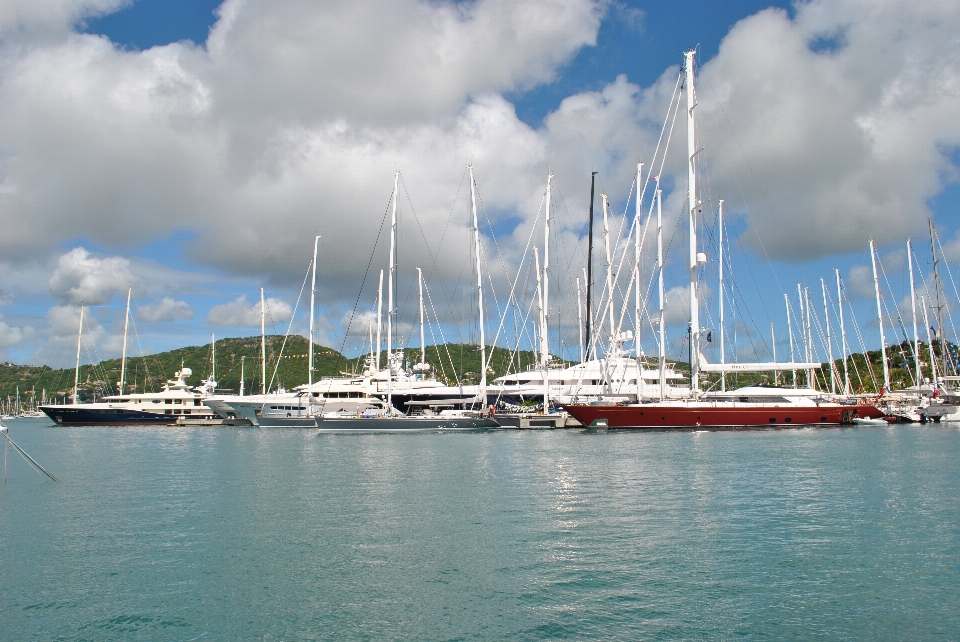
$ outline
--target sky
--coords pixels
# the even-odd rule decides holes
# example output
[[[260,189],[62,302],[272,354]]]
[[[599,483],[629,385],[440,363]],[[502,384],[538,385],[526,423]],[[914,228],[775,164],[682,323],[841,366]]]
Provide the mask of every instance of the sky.
[[[832,348],[838,355],[836,269],[844,280],[850,348],[878,347],[880,342],[868,242],[876,241],[888,344],[912,333],[905,239],[914,238],[916,288],[928,303],[934,297],[928,218],[938,231],[946,335],[952,338],[960,265],[960,151],[960,4],[930,1],[686,2],[661,3],[596,0],[329,2],[267,0],[6,0],[0,11],[0,359],[29,364],[73,365],[80,303],[85,307],[83,362],[120,356],[127,289],[132,288],[132,355],[259,333],[261,286],[269,332],[307,334],[309,293],[303,290],[318,234],[316,333],[319,341],[354,356],[368,349],[380,271],[388,267],[389,218],[395,173],[399,170],[395,334],[404,345],[418,346],[416,267],[424,270],[429,343],[480,340],[472,256],[469,164],[475,176],[483,251],[486,341],[506,347],[531,344],[536,313],[532,245],[543,255],[543,202],[548,170],[552,173],[549,287],[550,352],[578,357],[577,277],[585,266],[590,173],[597,172],[593,294],[602,301],[606,268],[600,192],[608,196],[619,327],[635,330],[629,261],[637,163],[643,160],[645,185],[686,49],[696,48],[701,189],[700,249],[708,255],[701,286],[703,324],[719,337],[718,203],[724,199],[726,357],[751,361],[769,359],[775,340],[779,359],[790,352],[789,331],[799,336],[798,282],[809,289],[815,335],[832,325]],[[689,311],[685,253],[686,125],[682,109],[660,173],[663,196],[668,353],[680,358]],[[641,346],[655,354],[655,230],[649,217],[652,188],[642,201]],[[717,338],[704,349],[708,360],[719,359]],[[819,339],[815,354],[826,359],[826,341]],[[826,316],[820,279],[829,290]],[[793,315],[788,329],[785,293]]]

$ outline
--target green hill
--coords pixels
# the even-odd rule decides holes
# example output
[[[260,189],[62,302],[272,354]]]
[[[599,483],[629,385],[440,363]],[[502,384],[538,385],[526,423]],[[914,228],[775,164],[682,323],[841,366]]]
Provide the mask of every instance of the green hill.
[[[211,345],[180,348],[159,354],[127,358],[126,379],[128,392],[158,391],[182,367],[190,368],[193,373],[186,381],[192,386],[198,386],[211,373]],[[45,392],[47,399],[65,400],[72,392],[75,372],[73,368],[53,369],[47,366],[32,366],[1,363],[0,368],[0,401],[13,403],[18,387],[22,406],[29,406],[34,394],[38,403]],[[260,352],[260,337],[220,339],[216,341],[216,375],[218,390],[239,392],[242,369],[246,393],[259,392],[261,387]],[[282,386],[289,389],[307,382],[308,341],[300,336],[289,336],[284,347],[282,336],[275,335],[266,337],[267,355],[267,380],[272,389]],[[466,344],[447,344],[427,347],[427,361],[438,378],[451,384],[479,382],[480,356],[478,346]],[[120,359],[112,359],[93,364],[82,365],[80,371],[80,399],[86,401],[116,393],[120,375]],[[314,379],[349,372],[358,373],[363,371],[365,355],[351,360],[333,348],[314,345],[315,368]],[[532,351],[522,351],[513,355],[512,364],[510,351],[502,348],[488,349],[488,379],[527,368],[535,360]],[[405,361],[412,364],[419,361],[419,349],[404,349]],[[387,353],[381,352],[381,364],[385,366]]]

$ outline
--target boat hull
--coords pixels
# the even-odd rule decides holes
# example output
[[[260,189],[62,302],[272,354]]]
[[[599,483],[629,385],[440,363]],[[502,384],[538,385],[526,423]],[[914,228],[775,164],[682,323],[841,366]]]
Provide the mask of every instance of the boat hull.
[[[458,417],[454,418],[434,417],[360,417],[358,418],[318,418],[316,421],[319,432],[342,433],[395,433],[453,431],[472,431],[496,429],[501,427],[494,419],[478,417]]]
[[[585,426],[606,424],[609,428],[640,429],[672,429],[717,428],[780,427],[796,425],[839,425],[852,424],[857,417],[883,415],[877,409],[873,414],[868,406],[773,406],[769,407],[705,405],[697,406],[662,406],[652,404],[636,406],[573,405],[563,406],[568,412]]]
[[[82,404],[75,406],[64,405],[60,406],[42,406],[41,410],[58,425],[70,426],[91,425],[165,425],[175,424],[179,416],[143,412],[132,410],[111,408],[95,409],[85,408]]]

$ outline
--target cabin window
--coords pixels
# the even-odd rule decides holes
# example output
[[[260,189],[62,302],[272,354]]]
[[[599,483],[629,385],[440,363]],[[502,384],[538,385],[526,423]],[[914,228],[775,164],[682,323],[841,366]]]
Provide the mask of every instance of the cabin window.
[[[166,404],[171,404],[172,402],[172,400],[168,399],[163,402]]]
[[[200,406],[201,404],[199,399],[195,399],[194,402],[194,406]]]

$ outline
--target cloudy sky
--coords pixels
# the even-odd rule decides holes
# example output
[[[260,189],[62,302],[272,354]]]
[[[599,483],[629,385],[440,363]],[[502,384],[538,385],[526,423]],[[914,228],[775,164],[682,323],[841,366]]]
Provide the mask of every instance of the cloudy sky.
[[[354,355],[365,348],[380,272],[387,265],[389,212],[395,172],[400,169],[397,311],[400,338],[415,345],[416,267],[423,268],[434,325],[427,340],[478,340],[471,293],[470,189],[465,167],[472,163],[478,192],[488,304],[487,337],[500,333],[499,345],[526,339],[519,320],[499,321],[515,279],[519,314],[527,314],[532,298],[530,235],[542,246],[542,203],[548,169],[553,172],[550,293],[552,351],[577,355],[576,276],[582,274],[591,170],[610,201],[613,251],[622,253],[634,201],[636,163],[652,159],[686,50],[698,48],[700,133],[704,176],[703,250],[708,254],[705,325],[716,328],[716,204],[723,198],[734,288],[728,291],[728,328],[743,359],[768,358],[772,322],[781,356],[788,351],[784,292],[797,304],[796,283],[807,286],[822,322],[821,277],[835,294],[834,268],[840,269],[866,344],[878,343],[867,242],[872,237],[880,249],[885,306],[909,311],[905,239],[915,238],[917,281],[930,284],[931,259],[927,220],[933,219],[953,274],[959,278],[960,4],[938,1],[701,2],[661,3],[594,0],[327,2],[299,0],[4,0],[0,13],[0,358],[20,363],[71,364],[80,304],[86,305],[84,361],[119,355],[127,287],[133,288],[134,354],[259,333],[261,286],[271,331],[306,333],[307,296],[297,305],[317,234],[321,235],[317,290],[320,341]],[[662,172],[671,349],[680,356],[685,303],[682,225],[686,131],[681,119]],[[598,196],[595,265],[602,289],[603,249]],[[642,287],[648,292],[651,237],[646,237]],[[954,285],[945,277],[946,298],[956,303]],[[624,290],[630,275],[625,268],[617,280]]]

